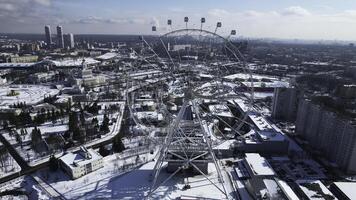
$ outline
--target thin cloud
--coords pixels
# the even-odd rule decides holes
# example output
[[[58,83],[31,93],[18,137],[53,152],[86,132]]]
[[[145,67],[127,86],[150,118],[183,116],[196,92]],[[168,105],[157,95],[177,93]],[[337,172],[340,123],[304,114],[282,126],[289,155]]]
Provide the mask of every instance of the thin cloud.
[[[104,18],[96,16],[88,16],[82,18],[70,21],[67,23],[78,24],[144,24],[145,22],[146,21],[142,19],[128,18]]]
[[[290,7],[289,7],[285,9],[281,12],[281,15],[290,16],[308,16],[312,14],[307,10],[306,9],[299,6],[292,6]]]

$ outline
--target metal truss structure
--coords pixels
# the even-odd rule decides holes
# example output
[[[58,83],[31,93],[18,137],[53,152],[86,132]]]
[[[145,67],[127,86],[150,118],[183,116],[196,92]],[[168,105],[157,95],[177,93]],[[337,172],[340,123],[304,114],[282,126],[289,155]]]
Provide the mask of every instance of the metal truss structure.
[[[148,197],[150,197],[155,190],[162,184],[164,184],[177,174],[185,170],[192,169],[202,175],[223,194],[227,196],[227,195],[224,185],[222,175],[218,161],[213,151],[210,136],[211,135],[207,125],[201,118],[199,108],[198,108],[194,99],[185,98],[185,101],[182,106],[177,117],[170,128],[164,143],[160,150],[158,159],[154,168],[152,176],[153,179],[150,191]],[[216,170],[219,184],[213,182],[207,175],[208,169],[208,163],[214,163]],[[174,168],[172,169],[167,169],[173,173],[163,181],[158,183],[158,178],[160,173],[164,167],[164,163],[168,162],[167,168]]]
[[[202,29],[206,18],[201,19],[200,29],[188,28],[189,17],[184,17],[185,29],[172,30],[172,20],[167,20],[171,31],[156,37],[156,42],[148,41],[143,37],[141,37],[143,47],[146,53],[139,53],[133,50],[138,60],[138,68],[142,62],[149,65],[151,70],[158,70],[162,72],[165,81],[174,82],[178,79],[183,87],[179,88],[184,91],[183,103],[180,107],[178,114],[170,113],[164,104],[162,96],[157,95],[157,102],[160,107],[160,112],[164,112],[167,117],[166,137],[160,147],[155,165],[151,175],[151,187],[147,199],[153,198],[155,191],[178,174],[185,174],[192,171],[201,175],[228,198],[219,162],[214,153],[213,148],[214,144],[211,138],[213,134],[207,119],[217,119],[241,137],[240,128],[247,123],[247,115],[234,118],[237,124],[233,127],[218,116],[214,116],[206,110],[201,103],[202,99],[220,102],[225,105],[227,101],[243,95],[243,92],[235,91],[224,82],[224,76],[229,75],[231,65],[241,69],[244,73],[248,74],[251,81],[251,87],[247,90],[251,97],[245,97],[248,104],[248,108],[252,108],[253,100],[253,78],[250,70],[246,65],[243,55],[236,46],[231,43],[230,37],[237,34],[234,29],[226,39],[217,33],[218,29],[222,27],[222,23],[218,21],[214,32]],[[129,109],[133,120],[142,130],[150,140],[155,141],[152,137],[151,125],[144,123],[135,117],[134,96],[132,90],[136,87],[134,83],[140,86],[145,85],[152,85],[144,80],[136,80],[128,78],[126,94]],[[201,86],[207,82],[197,81],[195,75],[200,72],[199,66],[204,66],[205,73],[212,74],[212,81],[208,82],[211,91],[207,96],[203,93],[207,89]],[[214,164],[218,181],[213,181],[208,174],[208,163]],[[160,180],[161,170],[166,170],[171,173],[166,179]],[[153,26],[151,31],[158,32],[157,27]],[[157,94],[163,94],[157,87]]]

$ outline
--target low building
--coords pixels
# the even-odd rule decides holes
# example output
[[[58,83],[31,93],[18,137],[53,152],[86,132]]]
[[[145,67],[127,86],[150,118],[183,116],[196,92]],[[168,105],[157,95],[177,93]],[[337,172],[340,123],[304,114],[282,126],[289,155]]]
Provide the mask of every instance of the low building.
[[[84,147],[81,147],[79,151],[73,153],[69,153],[65,155],[60,158],[60,164],[63,170],[73,179],[75,179],[85,175],[102,167],[103,167],[103,157],[98,153],[92,149],[88,149]]]
[[[264,117],[254,113],[250,113],[248,116],[249,121],[257,127],[244,136],[244,141],[236,144],[235,147],[237,151],[249,153],[254,153],[277,154],[288,154],[289,142],[285,135],[275,129]]]
[[[350,200],[354,199],[356,196],[356,189],[355,191],[356,186],[356,182],[334,182],[330,187],[331,192],[339,199]]]
[[[82,82],[84,86],[92,87],[102,85],[106,83],[106,78],[103,76],[93,76],[91,77],[83,78]]]
[[[276,175],[274,171],[268,162],[265,158],[256,153],[247,153],[244,161],[244,165],[248,174],[247,177],[249,177],[246,181],[246,185],[251,194],[256,197],[260,197],[265,196],[261,193],[266,189],[266,186],[264,182],[264,179],[272,179],[276,177]]]
[[[299,189],[298,193],[300,198],[303,199],[313,200],[324,199],[331,199],[338,200],[323,183],[319,180],[297,180],[296,183],[299,187]]]
[[[24,56],[13,56],[10,58],[10,62],[13,63],[26,63],[37,62],[38,60],[38,56],[31,55],[28,55]]]

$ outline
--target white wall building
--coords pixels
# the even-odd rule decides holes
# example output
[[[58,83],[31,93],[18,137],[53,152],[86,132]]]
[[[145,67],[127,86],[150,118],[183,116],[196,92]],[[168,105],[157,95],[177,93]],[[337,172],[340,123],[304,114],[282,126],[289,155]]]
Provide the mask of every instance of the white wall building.
[[[60,158],[61,164],[61,166],[69,176],[73,179],[75,179],[85,175],[102,167],[103,167],[103,157],[98,153],[92,149],[86,149],[85,147],[81,147],[79,151],[74,153],[69,153],[65,155]]]

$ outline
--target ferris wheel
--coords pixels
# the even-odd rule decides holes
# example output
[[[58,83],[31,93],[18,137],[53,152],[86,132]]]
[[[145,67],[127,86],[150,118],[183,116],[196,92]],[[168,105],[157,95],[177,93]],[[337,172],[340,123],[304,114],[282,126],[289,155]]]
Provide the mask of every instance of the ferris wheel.
[[[214,31],[204,30],[203,26],[206,21],[204,17],[200,19],[200,28],[188,28],[189,17],[184,17],[185,28],[179,29],[174,29],[172,20],[167,20],[168,32],[160,34],[156,26],[151,27],[155,36],[141,37],[142,45],[132,50],[135,60],[126,75],[126,97],[128,107],[136,128],[151,141],[161,144],[159,154],[152,176],[152,186],[148,195],[151,196],[162,182],[157,181],[163,165],[166,160],[177,159],[178,166],[163,183],[167,181],[180,171],[193,168],[206,177],[204,171],[195,164],[199,161],[204,161],[214,163],[220,184],[211,183],[220,191],[227,195],[224,187],[219,164],[213,151],[213,147],[233,138],[241,138],[244,134],[243,126],[248,125],[247,113],[253,109],[254,93],[252,74],[246,63],[244,56],[232,40],[236,34],[236,30],[232,30],[229,35],[225,37],[218,34],[219,29],[223,27],[221,22],[217,22]],[[236,102],[237,98],[244,106],[244,112],[239,112],[239,107]],[[231,74],[241,73],[246,78],[233,78]],[[192,134],[188,129],[196,129],[199,136]],[[221,113],[232,113],[227,120]],[[222,130],[218,126],[229,129],[228,134]],[[145,101],[152,106],[141,107]],[[249,83],[246,88],[246,79]]]
[[[163,124],[169,126],[171,121],[178,112],[174,113],[173,109],[169,109],[168,105],[176,102],[169,101],[173,98],[182,98],[189,90],[189,94],[198,101],[204,112],[208,110],[203,102],[215,102],[223,104],[228,108],[233,109],[237,105],[230,102],[238,98],[244,101],[245,111],[251,111],[254,100],[254,91],[252,74],[246,63],[243,55],[238,48],[231,40],[236,33],[236,30],[232,30],[230,35],[224,37],[218,34],[218,29],[222,27],[222,22],[217,22],[215,31],[204,30],[203,25],[205,22],[205,18],[201,18],[201,24],[200,29],[192,28],[188,27],[189,18],[185,17],[186,28],[180,29],[173,29],[173,23],[171,19],[167,21],[170,31],[162,34],[157,34],[150,38],[141,37],[142,43],[142,49],[133,51],[137,58],[131,70],[135,72],[140,71],[143,75],[139,78],[132,76],[127,76],[127,91],[138,91],[128,93],[127,98],[131,116],[138,128],[145,132],[151,132],[153,125],[149,119],[144,121],[138,117],[135,102],[138,98],[140,92],[150,92],[158,105],[157,108],[165,119]],[[236,122],[233,127],[230,127],[235,135],[241,135],[240,129],[246,122],[246,115],[241,115],[235,118]],[[239,78],[229,79],[228,76],[235,73],[243,73],[245,78],[245,84]],[[154,26],[152,28],[153,33],[158,33],[158,28]],[[163,78],[152,80],[155,76],[160,76]],[[245,87],[247,79],[248,83],[249,87]],[[203,112],[207,115],[211,116],[211,113]],[[215,119],[220,116],[214,116]],[[225,121],[221,119],[222,123]]]

